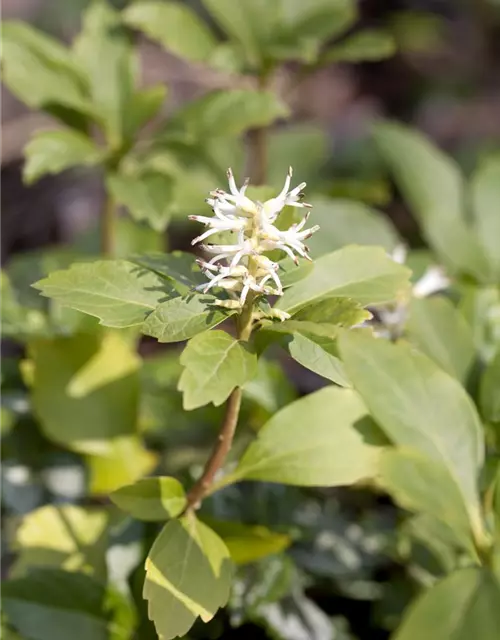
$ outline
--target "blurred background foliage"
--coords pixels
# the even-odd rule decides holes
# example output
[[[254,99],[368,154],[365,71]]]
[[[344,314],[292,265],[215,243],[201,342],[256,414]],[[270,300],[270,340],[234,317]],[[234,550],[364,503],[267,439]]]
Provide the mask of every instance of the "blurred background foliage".
[[[195,231],[185,215],[204,212],[206,192],[224,184],[226,166],[263,184],[278,187],[290,163],[298,180],[306,180],[315,219],[323,229],[310,242],[315,257],[350,243],[381,244],[390,252],[402,238],[413,250],[408,261],[421,274],[430,259],[420,224],[386,170],[389,163],[372,135],[372,125],[380,118],[399,120],[424,133],[457,160],[467,176],[500,145],[500,3],[496,0],[365,0],[360,3],[313,1],[338,14],[299,23],[302,2],[290,2],[289,23],[277,19],[252,23],[252,15],[228,19],[237,0],[177,2],[112,2],[125,39],[99,40],[104,17],[88,22],[77,46],[94,82],[91,105],[75,105],[81,98],[64,63],[22,31],[22,24],[30,24],[68,45],[81,29],[86,0],[4,0],[4,21],[21,20],[21,32],[4,35],[2,198],[3,329],[2,376],[2,572],[9,580],[5,638],[156,639],[142,599],[143,560],[158,529],[157,524],[133,520],[108,503],[107,493],[148,473],[170,473],[189,484],[199,474],[220,423],[221,409],[210,406],[185,413],[177,386],[180,369],[177,347],[165,347],[132,331],[104,331],[95,321],[39,296],[29,285],[52,271],[98,255],[104,245],[98,225],[108,193],[123,210],[115,225],[111,252],[116,258],[143,252],[188,250]],[[456,563],[452,550],[438,540],[429,551],[429,526],[424,517],[404,514],[386,497],[364,487],[324,490],[244,483],[217,493],[204,503],[202,513],[209,523],[231,522],[235,529],[225,533],[242,555],[229,605],[207,625],[195,623],[189,638],[267,638],[289,640],[387,639],[413,596]],[[242,424],[232,455],[236,456],[271,415],[292,400],[325,384],[326,380],[282,355],[262,363],[257,378],[245,388]],[[76,160],[56,156],[48,165],[41,132],[56,123],[94,133],[100,149],[75,146]],[[498,309],[498,289],[485,287],[462,297],[462,310],[472,324],[478,307]],[[112,83],[112,60],[122,59],[121,109],[107,112],[106,82]],[[474,324],[487,359],[491,359],[493,325]],[[29,69],[28,77],[19,76],[9,56]],[[27,44],[21,61],[19,38]],[[265,129],[265,152],[258,138]],[[255,16],[263,3],[254,1]]]

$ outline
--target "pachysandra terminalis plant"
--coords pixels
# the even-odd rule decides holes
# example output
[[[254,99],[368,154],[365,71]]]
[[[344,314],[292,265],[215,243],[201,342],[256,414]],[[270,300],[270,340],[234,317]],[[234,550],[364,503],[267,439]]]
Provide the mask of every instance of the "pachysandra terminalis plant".
[[[217,189],[212,192],[207,200],[213,211],[213,217],[190,215],[190,219],[206,225],[209,229],[193,240],[192,245],[196,245],[213,235],[223,231],[234,233],[238,239],[235,243],[222,245],[212,244],[201,245],[205,252],[212,256],[208,261],[197,260],[208,281],[195,287],[203,293],[218,288],[227,293],[228,298],[214,300],[215,305],[237,311],[236,332],[239,340],[246,341],[250,338],[254,323],[264,317],[283,321],[291,317],[287,312],[269,307],[263,311],[258,304],[261,297],[269,295],[283,296],[283,287],[279,277],[280,264],[271,260],[265,253],[277,249],[285,253],[298,265],[298,256],[311,261],[304,241],[319,229],[317,225],[304,230],[309,216],[309,210],[300,222],[292,224],[288,229],[280,230],[275,224],[285,206],[310,209],[311,205],[302,201],[305,181],[290,189],[293,168],[289,167],[283,188],[277,196],[262,203],[251,200],[245,194],[250,181],[246,179],[242,187],[238,189],[231,168],[227,171],[230,193]],[[229,399],[225,421],[220,433],[218,442],[201,478],[188,496],[188,507],[199,506],[201,499],[210,487],[230,448],[237,422],[242,393],[240,388],[236,388]]]

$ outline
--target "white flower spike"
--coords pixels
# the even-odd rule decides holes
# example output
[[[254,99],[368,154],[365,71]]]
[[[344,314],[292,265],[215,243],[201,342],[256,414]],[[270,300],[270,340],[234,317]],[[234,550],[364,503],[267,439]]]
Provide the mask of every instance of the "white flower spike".
[[[206,252],[215,255],[207,262],[198,260],[202,270],[209,280],[197,288],[205,293],[215,287],[223,288],[232,299],[220,301],[221,305],[230,308],[243,308],[250,291],[266,295],[283,295],[283,287],[278,275],[279,264],[266,257],[263,252],[277,249],[282,251],[298,264],[298,256],[310,260],[304,241],[319,229],[317,225],[308,229],[304,229],[309,216],[309,211],[302,220],[286,230],[280,230],[274,224],[284,207],[311,208],[309,204],[302,202],[304,182],[290,190],[292,171],[290,166],[282,191],[277,196],[263,203],[251,201],[245,194],[250,180],[245,180],[243,186],[238,190],[231,168],[227,171],[229,193],[219,189],[212,191],[206,201],[213,210],[214,217],[189,216],[190,219],[204,224],[208,229],[192,241],[193,246],[219,232],[232,232],[237,234],[237,241],[233,244],[200,245]],[[274,314],[277,318],[284,319],[287,314]]]

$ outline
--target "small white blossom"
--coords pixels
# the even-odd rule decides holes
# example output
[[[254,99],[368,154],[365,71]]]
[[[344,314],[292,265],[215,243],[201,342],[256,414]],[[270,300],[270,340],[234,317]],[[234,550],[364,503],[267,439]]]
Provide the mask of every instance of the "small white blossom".
[[[311,208],[309,204],[302,202],[304,182],[290,190],[292,171],[290,167],[282,190],[277,196],[263,203],[250,200],[245,194],[249,182],[247,178],[241,188],[237,188],[232,171],[228,168],[229,193],[218,189],[214,190],[206,201],[212,208],[214,217],[189,216],[190,219],[204,224],[208,229],[192,241],[193,246],[220,232],[228,231],[238,234],[235,244],[201,244],[205,252],[214,256],[207,261],[198,261],[209,281],[197,288],[205,293],[216,286],[226,290],[232,299],[220,301],[222,306],[236,309],[233,296],[238,295],[238,306],[243,307],[250,291],[267,295],[283,295],[283,287],[278,275],[279,264],[270,260],[263,252],[277,249],[282,251],[298,265],[298,256],[310,260],[304,241],[319,229],[318,225],[304,230],[309,214],[286,230],[280,230],[274,224],[284,207]],[[275,318],[284,319],[287,314],[272,314]]]

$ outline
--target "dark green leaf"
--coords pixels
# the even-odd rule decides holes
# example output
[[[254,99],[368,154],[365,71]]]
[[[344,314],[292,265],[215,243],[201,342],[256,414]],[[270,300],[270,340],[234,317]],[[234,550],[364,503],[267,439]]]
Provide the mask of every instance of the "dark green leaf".
[[[72,573],[55,569],[38,570],[32,572],[26,577],[3,582],[2,589],[3,610],[10,622],[23,637],[32,640],[66,640],[70,637],[76,640],[108,640],[111,624],[109,613],[106,609],[106,591],[103,585],[90,576],[80,573]]]
[[[376,474],[379,457],[386,440],[366,414],[366,409],[356,394],[350,390],[328,387],[292,403],[280,411],[260,429],[257,438],[246,451],[234,472],[228,476],[228,480],[251,479],[303,486],[334,486],[351,484]]]
[[[217,41],[210,31],[191,8],[176,2],[161,2],[154,0],[149,0],[128,6],[123,15],[127,24],[144,32],[147,36],[161,44],[165,49],[187,60],[205,62],[209,59],[217,45]]]
[[[160,275],[175,281],[186,288],[182,293],[188,293],[188,291],[206,281],[206,279],[197,264],[193,254],[177,251],[167,254],[161,253],[141,255],[132,257],[132,261],[139,265]]]
[[[185,494],[182,486],[176,478],[166,477],[153,477],[140,480],[134,484],[125,486],[112,493],[110,499],[123,510],[128,512],[136,518],[143,520],[166,520],[178,516],[183,510],[186,504]]]
[[[469,640],[476,637],[482,640],[497,640],[500,623],[500,609],[497,604],[500,600],[500,585],[494,576],[486,569],[469,567],[456,571],[427,591],[411,606],[395,636],[395,640],[420,640],[424,637],[428,640]]]
[[[197,520],[193,514],[178,520],[172,520],[166,525],[153,544],[146,562],[146,579],[144,587],[144,596],[148,601],[148,613],[160,637],[168,640],[187,633],[195,621],[199,617],[205,622],[211,620],[219,608],[225,605],[228,599],[232,573],[228,550],[218,536],[208,527]]]
[[[236,340],[228,334],[222,331],[214,330],[199,334],[189,341],[181,356],[181,363],[184,367],[178,387],[183,393],[183,404],[186,411],[211,403],[217,406],[223,403],[236,387],[241,387],[255,375],[257,367],[257,358],[246,343]]]
[[[122,260],[74,264],[67,270],[54,272],[33,286],[41,291],[44,296],[55,299],[62,304],[99,318],[104,326],[123,328],[141,324],[147,315],[156,308],[161,301],[178,294],[163,278],[151,272],[144,270],[130,262]]]
[[[24,152],[26,159],[23,171],[23,176],[26,183],[31,184],[47,173],[56,174],[75,166],[83,165],[87,166],[98,164],[103,157],[103,152],[93,142],[90,138],[76,131],[68,130],[44,131],[35,134],[25,148]]]
[[[313,272],[286,291],[276,306],[291,314],[314,302],[327,297],[348,297],[364,305],[385,303],[396,299],[409,291],[409,270],[390,259],[382,249],[374,247],[349,246],[321,257],[315,262]]]

